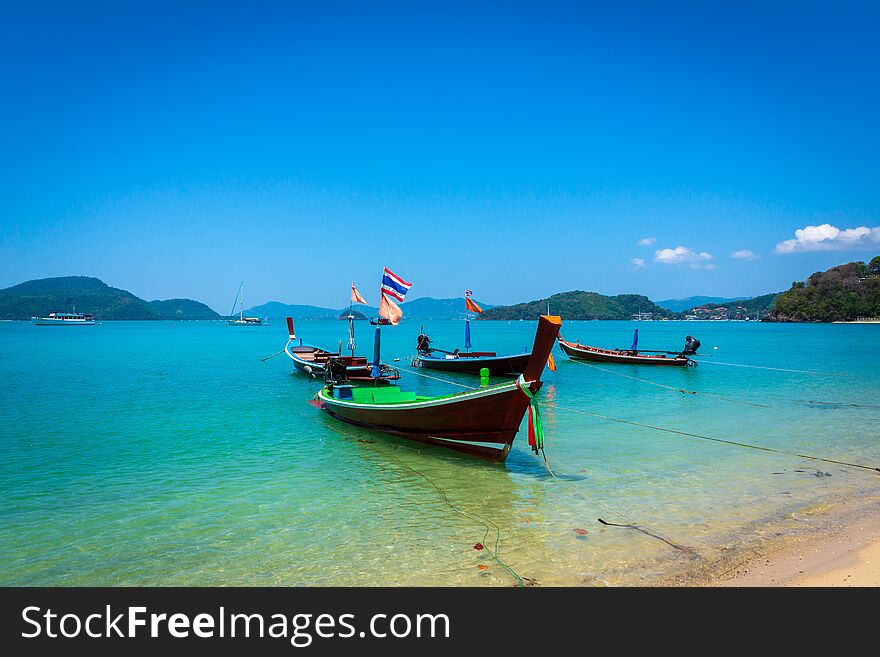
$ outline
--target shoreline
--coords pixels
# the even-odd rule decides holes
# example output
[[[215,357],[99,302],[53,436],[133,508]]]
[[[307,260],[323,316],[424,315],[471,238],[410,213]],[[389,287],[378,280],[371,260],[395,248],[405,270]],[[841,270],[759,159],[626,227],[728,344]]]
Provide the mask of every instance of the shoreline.
[[[880,586],[880,496],[874,495],[866,500],[861,498],[842,500],[829,507],[806,510],[791,517],[803,516],[809,526],[792,533],[782,533],[776,537],[765,540],[751,549],[745,549],[729,559],[711,564],[703,570],[663,583],[668,586],[736,587],[855,587]]]

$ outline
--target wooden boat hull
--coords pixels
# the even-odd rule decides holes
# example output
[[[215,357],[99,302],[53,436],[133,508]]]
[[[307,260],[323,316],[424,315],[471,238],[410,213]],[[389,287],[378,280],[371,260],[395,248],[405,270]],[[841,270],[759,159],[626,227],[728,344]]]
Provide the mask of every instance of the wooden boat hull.
[[[289,342],[285,349],[296,370],[313,377],[323,377],[326,372],[326,364],[329,358],[341,357],[339,355],[310,345],[301,345],[292,347]],[[341,356],[342,360],[346,363],[346,376],[353,382],[358,383],[377,382],[381,385],[399,377],[399,372],[393,371],[394,377],[387,370],[383,376],[376,379],[371,376],[372,368],[365,357]]]
[[[354,425],[397,435],[421,442],[440,445],[458,451],[475,455],[494,461],[503,461],[507,456],[529,402],[527,397],[511,383],[481,390],[453,395],[442,402],[426,401],[398,404],[393,408],[382,408],[377,405],[358,404],[335,399],[322,390],[318,397],[319,406],[333,417]]]
[[[670,358],[663,355],[650,355],[636,354],[621,350],[610,350],[569,342],[559,339],[560,346],[571,359],[607,363],[665,366],[686,366],[690,360],[684,356],[677,356]]]
[[[412,393],[403,393],[396,387],[384,393],[363,388],[353,391],[336,389],[328,384],[320,391],[313,403],[333,417],[350,424],[400,436],[417,441],[441,446],[494,461],[505,461],[531,400],[521,386],[534,394],[542,387],[541,376],[561,325],[559,317],[541,317],[528,364],[516,382],[505,383],[440,397],[418,397]]]
[[[530,352],[518,355],[494,356],[474,356],[462,355],[452,358],[442,358],[423,355],[419,355],[413,362],[413,366],[448,372],[479,374],[481,368],[488,368],[490,375],[520,375],[525,369],[531,356]]]

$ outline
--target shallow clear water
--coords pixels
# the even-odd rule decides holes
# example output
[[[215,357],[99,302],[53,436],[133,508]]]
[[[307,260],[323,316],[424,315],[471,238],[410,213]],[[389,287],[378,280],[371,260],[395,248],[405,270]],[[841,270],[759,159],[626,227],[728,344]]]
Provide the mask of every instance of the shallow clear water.
[[[517,579],[490,556],[491,548],[514,573],[542,584],[643,584],[693,569],[761,540],[797,510],[830,500],[876,491],[879,476],[858,469],[665,433],[573,412],[578,411],[849,462],[880,465],[880,326],[639,322],[642,348],[680,348],[689,332],[702,340],[700,368],[591,367],[570,361],[556,348],[557,372],[547,373],[540,399],[553,478],[520,435],[506,464],[497,465],[338,423],[307,404],[320,385],[294,373],[285,355],[259,362],[285,345],[286,326],[235,328],[219,323],[116,322],[90,327],[37,327],[15,322],[0,325],[0,585],[512,585]],[[532,343],[535,322],[477,322],[473,324],[474,348],[516,352]],[[602,346],[628,346],[634,322],[565,322],[563,336]],[[420,325],[407,322],[383,332],[383,356],[406,369]],[[334,348],[347,330],[343,322],[298,322],[297,332],[308,342]],[[461,322],[425,322],[436,346],[461,346]],[[424,394],[448,393],[457,388],[406,373],[401,384]],[[643,532],[599,525],[598,519],[635,524],[690,550],[685,552]],[[626,378],[620,374],[726,398],[690,395]],[[372,347],[372,327],[357,324],[362,355]],[[811,370],[814,374],[731,366],[724,363]]]

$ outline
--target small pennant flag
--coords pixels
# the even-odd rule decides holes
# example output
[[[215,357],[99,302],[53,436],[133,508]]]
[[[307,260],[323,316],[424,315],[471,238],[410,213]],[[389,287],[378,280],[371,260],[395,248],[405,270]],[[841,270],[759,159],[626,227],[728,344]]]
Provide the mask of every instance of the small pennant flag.
[[[351,303],[358,303],[365,304],[367,303],[362,296],[357,290],[353,281],[352,280],[351,293]]]
[[[479,314],[483,312],[482,308],[475,302],[473,301],[471,297],[473,293],[469,290],[466,290],[466,309],[471,312]]]
[[[392,326],[396,326],[401,320],[403,313],[399,306],[383,291],[381,297],[379,311],[379,315],[388,319]]]

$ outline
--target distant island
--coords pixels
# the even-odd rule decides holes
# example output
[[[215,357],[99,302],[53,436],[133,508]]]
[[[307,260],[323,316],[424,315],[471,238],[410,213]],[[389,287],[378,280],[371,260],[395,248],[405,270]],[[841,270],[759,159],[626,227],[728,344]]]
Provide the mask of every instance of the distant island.
[[[684,312],[699,307],[731,305],[736,302],[740,302],[751,299],[751,297],[737,297],[699,296],[689,296],[691,297],[660,300],[654,302],[658,305],[674,312]]]
[[[774,307],[780,293],[771,293],[751,298],[740,298],[727,303],[714,302],[701,304],[682,313],[683,318],[711,319],[716,318],[736,320],[764,320]]]
[[[342,320],[347,320],[350,314],[356,321],[365,321],[369,318],[365,314],[357,310],[352,309],[349,313],[349,309],[345,309],[337,315],[337,319]]]
[[[536,319],[539,315],[547,313],[548,303],[551,312],[569,320],[628,320],[639,314],[646,319],[669,319],[676,318],[676,313],[659,306],[643,295],[629,294],[606,296],[595,292],[571,291],[556,294],[544,299],[507,306],[498,306],[488,310],[481,315],[479,319],[490,320],[505,320]]]
[[[93,314],[97,320],[171,320],[218,319],[222,317],[204,304],[190,299],[181,299],[146,301],[125,290],[111,287],[96,277],[70,276],[33,280],[0,290],[0,319],[25,320],[35,316],[44,316],[50,312],[65,312],[75,310]]]
[[[439,299],[428,297],[422,297],[401,304],[405,320],[459,319],[465,315],[465,297]],[[246,309],[246,313],[255,316],[279,319],[289,316],[295,319],[316,320],[347,318],[349,308],[336,309],[307,305],[286,304],[276,301],[273,301]],[[356,315],[361,314],[365,318],[378,317],[378,309],[369,305],[355,304],[353,308]],[[484,309],[490,309],[495,306],[479,302]]]
[[[766,321],[785,322],[823,322],[846,321],[880,317],[880,256],[876,256],[868,263],[857,261],[833,267],[827,271],[814,273],[804,282],[794,282],[789,290],[780,294]]]
[[[484,311],[478,320],[533,320],[549,310],[568,320],[675,320],[679,319],[756,320],[775,322],[819,322],[852,321],[880,317],[880,255],[868,262],[849,262],[812,275],[804,282],[795,281],[786,292],[735,298],[698,296],[655,302],[643,295],[625,294],[610,296],[580,290],[558,293],[546,298],[512,305],[496,306],[478,301]],[[186,298],[146,301],[125,290],[109,286],[96,277],[68,276],[27,281],[0,291],[0,320],[24,320],[54,312],[78,311],[93,314],[97,320],[218,320],[224,318],[203,303]],[[440,299],[424,297],[401,304],[405,320],[425,321],[463,318],[466,313],[464,297]],[[298,319],[331,320],[348,318],[349,308],[336,309],[307,305],[292,305],[273,301],[245,310],[247,315],[278,319],[288,316]],[[378,316],[377,308],[357,303],[351,310],[358,321]]]

